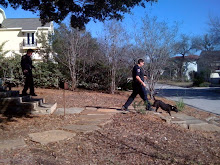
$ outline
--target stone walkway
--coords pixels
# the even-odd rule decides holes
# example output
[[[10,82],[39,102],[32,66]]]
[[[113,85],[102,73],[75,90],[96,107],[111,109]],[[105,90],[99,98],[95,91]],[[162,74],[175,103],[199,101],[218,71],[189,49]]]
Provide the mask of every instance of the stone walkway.
[[[71,108],[65,109],[66,114],[80,114],[76,120],[75,124],[63,126],[57,130],[51,130],[42,132],[34,133],[29,134],[29,137],[34,141],[39,143],[43,145],[53,142],[57,142],[61,140],[66,140],[72,138],[78,134],[76,133],[86,133],[100,129],[100,126],[104,126],[106,123],[111,122],[111,118],[114,114],[123,112],[116,107],[110,108],[103,108],[88,107],[84,108]],[[188,116],[182,113],[172,113],[172,117],[166,115],[166,116],[160,113],[153,112],[149,112],[160,117],[168,123],[177,124],[187,129],[194,130],[199,130],[211,132],[216,132],[214,131],[220,132],[220,126],[218,122],[214,123],[214,119],[207,121],[200,120],[190,116]],[[12,139],[0,141],[0,151],[7,149],[12,149],[24,147],[26,146],[25,140],[21,138],[17,139]],[[64,109],[61,108],[55,111],[53,115],[63,115]]]

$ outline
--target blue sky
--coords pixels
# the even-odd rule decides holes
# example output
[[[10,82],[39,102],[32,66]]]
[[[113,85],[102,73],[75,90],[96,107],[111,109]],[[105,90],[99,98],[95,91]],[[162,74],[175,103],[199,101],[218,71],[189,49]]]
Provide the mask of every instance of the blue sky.
[[[158,0],[158,3],[150,4],[148,2],[146,8],[139,7],[135,7],[132,11],[133,15],[126,14],[123,22],[127,29],[131,29],[132,19],[133,19],[138,23],[140,22],[142,17],[147,13],[150,13],[151,16],[157,16],[159,20],[168,22],[171,26],[175,21],[180,23],[179,27],[180,33],[191,35],[201,35],[207,32],[208,28],[207,24],[209,20],[209,16],[216,16],[220,17],[220,0]],[[5,12],[7,18],[19,18],[38,17],[37,15],[30,12],[19,9],[15,10],[10,7],[6,8],[6,9],[0,6]],[[91,31],[92,35],[95,37],[101,32],[103,27],[101,22],[95,23],[91,21],[87,26],[87,30]],[[68,18],[64,22],[68,23]]]

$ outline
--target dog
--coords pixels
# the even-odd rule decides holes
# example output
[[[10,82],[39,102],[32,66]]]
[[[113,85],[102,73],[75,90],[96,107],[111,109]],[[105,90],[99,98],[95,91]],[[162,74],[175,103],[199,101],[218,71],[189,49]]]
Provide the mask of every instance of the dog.
[[[178,112],[178,111],[177,107],[173,106],[169,104],[167,104],[163,102],[160,100],[155,100],[153,105],[152,106],[156,107],[156,113],[159,107],[160,108],[168,112],[171,117],[171,113],[169,112],[173,111]]]

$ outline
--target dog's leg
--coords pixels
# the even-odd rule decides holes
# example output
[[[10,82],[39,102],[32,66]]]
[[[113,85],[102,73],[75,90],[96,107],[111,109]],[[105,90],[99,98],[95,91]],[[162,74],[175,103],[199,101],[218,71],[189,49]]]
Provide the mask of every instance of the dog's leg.
[[[169,115],[171,116],[170,110],[168,110]]]
[[[155,111],[157,112],[157,111],[159,107],[157,106]]]

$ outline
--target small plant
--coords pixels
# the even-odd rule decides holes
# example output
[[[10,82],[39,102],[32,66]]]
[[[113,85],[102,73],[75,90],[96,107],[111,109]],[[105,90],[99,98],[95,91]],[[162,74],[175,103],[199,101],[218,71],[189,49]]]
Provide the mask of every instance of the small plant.
[[[135,102],[134,101],[133,106],[136,112],[142,114],[146,114],[146,103],[142,101],[138,102]]]
[[[182,98],[177,101],[176,102],[176,106],[179,111],[180,111],[184,110],[185,106],[185,103],[184,103]]]

